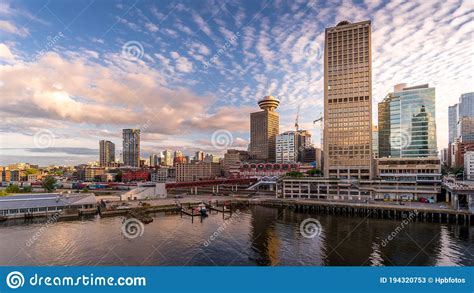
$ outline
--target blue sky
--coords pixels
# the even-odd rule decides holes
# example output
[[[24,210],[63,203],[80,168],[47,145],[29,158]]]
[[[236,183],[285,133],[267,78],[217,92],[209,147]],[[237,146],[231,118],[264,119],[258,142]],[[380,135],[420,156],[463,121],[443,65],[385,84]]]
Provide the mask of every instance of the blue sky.
[[[428,83],[436,88],[438,148],[446,147],[447,139],[447,107],[457,102],[460,94],[473,90],[473,1],[240,1],[89,1],[2,1],[0,5],[0,96],[2,123],[0,129],[1,165],[21,160],[39,163],[74,164],[96,159],[99,139],[109,139],[117,144],[118,155],[121,148],[121,128],[142,127],[142,151],[144,156],[167,149],[181,150],[188,154],[200,149],[217,154],[223,151],[212,139],[216,132],[224,136],[225,146],[245,149],[249,139],[249,113],[258,110],[256,101],[269,93],[280,99],[281,131],[292,129],[298,106],[301,108],[300,127],[311,131],[316,145],[320,142],[320,126],[311,123],[323,110],[323,69],[324,29],[346,19],[352,21],[372,20],[373,85],[374,119],[375,125],[377,104],[397,83],[420,84]]]

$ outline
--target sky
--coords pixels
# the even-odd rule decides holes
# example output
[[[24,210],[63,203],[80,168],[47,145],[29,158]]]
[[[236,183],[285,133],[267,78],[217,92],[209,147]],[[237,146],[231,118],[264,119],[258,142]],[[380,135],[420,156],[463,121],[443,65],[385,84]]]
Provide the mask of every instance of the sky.
[[[343,20],[354,22],[372,20],[373,120],[377,125],[377,105],[396,84],[406,83],[410,86],[427,83],[436,89],[436,116],[438,149],[446,147],[448,135],[447,107],[458,102],[460,94],[474,91],[473,68],[474,62],[473,23],[474,1],[439,0],[403,1],[368,0],[364,1],[259,1],[255,0],[233,1],[111,1],[107,0],[49,1],[10,1],[0,1],[0,165],[18,162],[28,162],[43,165],[58,164],[73,165],[98,159],[99,140],[106,139],[115,143],[118,157],[121,152],[122,128],[141,128],[141,143],[142,157],[168,149],[192,154],[198,149],[220,155],[228,148],[246,149],[249,142],[249,113],[259,110],[256,102],[269,93],[279,99],[280,131],[292,130],[300,107],[299,126],[312,132],[315,145],[320,145],[321,124],[311,122],[322,115],[324,94],[323,83],[324,31]]]

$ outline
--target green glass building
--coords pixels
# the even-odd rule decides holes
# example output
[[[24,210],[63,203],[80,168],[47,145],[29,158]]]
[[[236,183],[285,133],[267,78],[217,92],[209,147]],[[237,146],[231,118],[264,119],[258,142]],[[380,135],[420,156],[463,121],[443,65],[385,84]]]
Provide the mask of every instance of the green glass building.
[[[413,87],[406,87],[406,83],[395,86],[394,92],[387,95],[383,101],[378,104],[379,157],[405,158],[424,157],[430,157],[437,156],[436,126],[435,117],[435,88],[430,88],[427,84]]]

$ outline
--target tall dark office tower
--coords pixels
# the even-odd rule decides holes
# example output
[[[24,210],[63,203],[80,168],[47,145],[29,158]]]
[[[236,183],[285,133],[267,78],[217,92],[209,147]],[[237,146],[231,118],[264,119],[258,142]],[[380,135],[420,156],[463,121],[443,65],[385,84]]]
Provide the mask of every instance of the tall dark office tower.
[[[343,20],[334,27],[326,28],[325,34],[324,71],[324,174],[326,178],[354,179],[370,179],[372,175],[372,100],[371,27],[371,21],[352,23]]]
[[[125,166],[140,167],[140,129],[123,129],[123,162]]]
[[[278,106],[280,102],[272,96],[266,96],[261,100],[257,102],[262,111],[251,113],[250,120],[250,144],[249,151],[251,159],[262,161],[275,162],[276,156],[276,136],[279,132],[279,115],[274,111]]]

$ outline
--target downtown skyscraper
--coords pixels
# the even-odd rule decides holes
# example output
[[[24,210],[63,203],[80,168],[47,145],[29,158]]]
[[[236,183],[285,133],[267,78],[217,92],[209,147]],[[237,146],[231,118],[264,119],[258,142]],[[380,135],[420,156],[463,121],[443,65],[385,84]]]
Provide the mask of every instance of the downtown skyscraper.
[[[140,129],[123,129],[123,162],[125,166],[136,167],[140,167]]]
[[[352,23],[343,20],[334,27],[326,28],[325,34],[324,71],[324,174],[325,178],[354,179],[370,179],[372,175],[372,88],[371,35],[371,21]]]
[[[272,96],[266,96],[257,103],[262,111],[256,112],[250,114],[250,142],[249,151],[251,159],[259,161],[270,162],[275,162],[276,158],[276,137],[279,133],[279,114],[274,111],[279,105],[280,101]]]
[[[379,158],[389,157],[394,158],[416,158],[437,157],[436,125],[435,98],[435,88],[431,87],[427,84],[409,87],[404,84],[395,85],[394,91],[388,94],[383,101],[378,104],[379,152]]]

